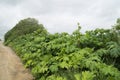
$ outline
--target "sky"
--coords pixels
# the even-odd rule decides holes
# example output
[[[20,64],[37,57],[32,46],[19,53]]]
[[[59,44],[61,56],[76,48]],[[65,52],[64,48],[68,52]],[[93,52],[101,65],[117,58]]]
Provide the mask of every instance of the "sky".
[[[120,0],[0,0],[0,38],[3,38],[4,34],[13,27],[21,20],[29,17],[34,18],[36,18],[39,22],[39,23],[44,25],[44,26],[50,33],[61,32],[65,32],[72,33],[76,28],[77,30],[77,23],[79,22],[82,27],[82,30],[80,31],[84,32],[87,30],[89,30],[97,28],[111,28],[116,22],[117,18],[119,18],[120,16]]]

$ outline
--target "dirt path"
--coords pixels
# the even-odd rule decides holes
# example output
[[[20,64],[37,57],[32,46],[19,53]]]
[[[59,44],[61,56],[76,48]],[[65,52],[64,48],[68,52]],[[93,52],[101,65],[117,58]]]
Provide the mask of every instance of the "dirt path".
[[[20,61],[19,56],[18,58],[15,54],[10,48],[3,45],[1,41],[0,43],[0,80],[33,80],[32,77],[31,73],[30,75],[28,71],[29,70],[26,70],[23,66],[23,65]]]

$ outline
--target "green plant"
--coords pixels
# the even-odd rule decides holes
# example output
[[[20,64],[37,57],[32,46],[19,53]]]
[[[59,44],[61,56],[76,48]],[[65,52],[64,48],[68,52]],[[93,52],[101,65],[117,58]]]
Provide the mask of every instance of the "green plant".
[[[90,31],[88,31],[84,34],[83,35],[80,31],[80,25],[79,28],[72,33],[71,35],[67,33],[59,33],[51,34],[46,32],[48,31],[42,29],[36,30],[30,33],[16,37],[16,38],[10,42],[11,38],[7,38],[9,39],[4,43],[6,43],[13,48],[24,64],[25,67],[29,69],[35,78],[35,80],[120,80],[120,60],[119,62],[120,54],[120,46],[118,41],[120,40],[118,36],[118,32],[117,30],[115,34],[113,29],[98,29]],[[110,36],[114,34],[116,38],[115,39],[117,40],[113,40]]]

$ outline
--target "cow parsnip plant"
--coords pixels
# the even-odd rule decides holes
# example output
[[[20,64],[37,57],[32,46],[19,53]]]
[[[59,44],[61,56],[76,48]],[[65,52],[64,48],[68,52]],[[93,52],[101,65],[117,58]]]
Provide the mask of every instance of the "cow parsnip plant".
[[[120,80],[120,60],[119,62],[120,56],[120,46],[118,40],[119,42],[119,33],[118,35],[119,30],[111,29],[95,29],[97,30],[88,31],[84,34],[80,33],[81,26],[80,28],[80,25],[77,30],[76,30],[71,34],[65,33],[59,33],[51,34],[43,30],[38,29],[32,33],[16,37],[16,39],[4,43],[12,47],[23,62],[25,67],[29,69],[35,78],[35,80]],[[111,36],[111,35],[115,35],[115,41]]]

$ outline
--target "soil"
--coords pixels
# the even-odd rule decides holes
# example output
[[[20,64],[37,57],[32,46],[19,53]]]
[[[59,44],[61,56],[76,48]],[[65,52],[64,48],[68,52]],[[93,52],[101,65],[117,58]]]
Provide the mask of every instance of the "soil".
[[[10,47],[4,46],[2,42],[0,40],[0,80],[33,80],[33,76],[30,74],[29,70],[25,69],[20,59],[14,52]]]

